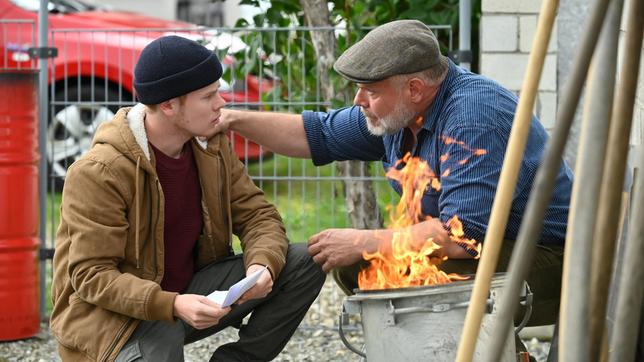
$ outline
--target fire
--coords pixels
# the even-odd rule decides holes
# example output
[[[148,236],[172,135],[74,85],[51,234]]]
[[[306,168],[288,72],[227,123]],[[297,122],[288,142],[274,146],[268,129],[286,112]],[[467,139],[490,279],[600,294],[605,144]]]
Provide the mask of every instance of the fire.
[[[474,239],[466,239],[463,229],[462,222],[459,220],[457,215],[456,215],[447,221],[447,225],[450,230],[450,239],[454,242],[458,244],[465,249],[468,254],[472,255],[475,259],[479,259],[482,245]]]
[[[402,188],[401,198],[397,206],[390,211],[391,228],[393,232],[391,245],[382,245],[376,253],[363,252],[363,258],[370,262],[370,266],[360,272],[358,278],[359,288],[363,290],[396,288],[451,283],[449,282],[468,279],[457,274],[447,274],[437,267],[448,258],[441,253],[442,247],[434,242],[433,237],[423,241],[414,240],[409,227],[422,221],[424,217],[421,208],[421,201],[425,190],[429,187],[440,191],[440,180],[424,161],[408,154],[400,161],[406,164],[403,168],[392,167],[386,176],[399,182]],[[482,246],[473,239],[466,239],[462,223],[455,214],[446,224],[450,240],[457,243],[471,255],[478,258]],[[446,137],[442,140],[447,144],[456,143],[470,152],[471,156],[457,162],[458,165],[467,162],[471,157],[485,155],[485,150],[468,148],[461,142]],[[441,156],[441,162],[445,162],[450,156],[446,154]],[[440,177],[447,177],[451,169],[446,169]]]

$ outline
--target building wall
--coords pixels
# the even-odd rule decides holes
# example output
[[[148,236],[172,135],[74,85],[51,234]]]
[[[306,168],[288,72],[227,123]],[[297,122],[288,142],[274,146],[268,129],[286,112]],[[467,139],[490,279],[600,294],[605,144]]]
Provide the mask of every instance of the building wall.
[[[260,8],[248,5],[238,5],[239,1],[230,1],[223,1],[224,25],[228,27],[233,27],[238,19],[243,18],[253,25],[252,17],[266,10],[270,5],[265,1],[260,1]]]
[[[480,73],[495,80],[518,94],[521,88],[533,39],[536,31],[537,19],[542,0],[482,0],[482,16],[480,24]],[[552,33],[538,91],[538,96],[535,106],[535,112],[547,129],[551,130],[554,124],[557,100],[557,33],[556,26]]]
[[[269,5],[264,2],[259,4],[263,7],[259,9],[249,5],[239,5],[239,0],[231,0],[220,2],[213,2],[209,0],[142,0],[138,1],[122,0],[87,0],[90,2],[99,3],[115,10],[139,12],[151,16],[171,20],[182,20],[200,25],[212,27],[233,27],[235,23],[239,18],[243,18],[252,23],[252,17],[260,12]]]
[[[115,10],[130,11],[148,15],[169,20],[175,20],[177,15],[177,0],[165,0],[143,1],[119,0],[101,0],[100,3],[108,6]]]
[[[538,14],[543,0],[482,0],[482,16],[480,24],[480,44],[481,74],[496,80],[508,88],[519,93],[527,65],[528,58],[536,28]],[[556,23],[552,33],[543,70],[535,112],[547,129],[552,130],[556,116],[558,91],[566,81],[578,42],[580,31],[586,19],[588,4],[582,0],[573,0],[560,6]],[[637,95],[634,107],[633,122],[630,143],[633,151],[641,152],[644,141],[644,74],[644,54],[641,60]],[[574,154],[577,142],[579,123],[578,119],[573,125],[569,142],[571,146],[566,153],[566,160],[572,165],[575,159]],[[632,152],[629,156],[631,168],[635,165],[636,152]],[[625,21],[621,27],[621,41],[625,34]],[[580,105],[576,118],[581,118]]]

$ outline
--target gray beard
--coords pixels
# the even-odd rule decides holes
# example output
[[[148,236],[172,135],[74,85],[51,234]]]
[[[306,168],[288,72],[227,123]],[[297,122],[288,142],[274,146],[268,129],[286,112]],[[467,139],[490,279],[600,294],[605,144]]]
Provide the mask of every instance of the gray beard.
[[[379,119],[378,120],[379,125],[373,125],[367,119],[367,127],[370,133],[376,136],[380,136],[393,134],[408,126],[415,117],[415,113],[411,110],[404,107],[401,102],[398,102],[392,112],[386,116]]]

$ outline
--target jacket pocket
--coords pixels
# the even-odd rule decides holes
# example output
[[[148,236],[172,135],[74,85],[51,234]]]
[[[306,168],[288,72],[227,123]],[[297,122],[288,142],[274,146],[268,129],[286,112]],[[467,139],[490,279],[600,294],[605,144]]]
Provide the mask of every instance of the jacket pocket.
[[[69,349],[81,352],[93,360],[98,360],[122,338],[127,338],[124,333],[131,318],[104,309],[86,302],[72,293],[69,298],[70,305],[52,321],[51,326],[52,331],[59,343]]]

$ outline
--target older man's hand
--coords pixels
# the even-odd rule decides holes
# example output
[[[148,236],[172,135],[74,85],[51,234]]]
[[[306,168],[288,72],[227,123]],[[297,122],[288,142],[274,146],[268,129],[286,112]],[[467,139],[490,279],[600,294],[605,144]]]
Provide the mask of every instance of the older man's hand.
[[[206,141],[215,135],[219,133],[226,132],[230,128],[230,124],[233,118],[236,111],[224,108],[220,109],[220,115],[215,124],[207,129],[206,133],[199,135],[198,139],[202,141]]]
[[[375,241],[370,239],[372,232],[367,230],[349,229],[328,229],[310,237],[308,243],[308,250],[314,261],[321,266],[324,272],[328,272],[332,268],[351,265],[361,260],[363,250],[372,251],[372,245]]]
[[[227,131],[230,127],[230,125],[234,118],[237,111],[225,108],[223,108],[222,107],[220,116],[218,121],[216,124],[214,129],[216,133],[223,132]]]

